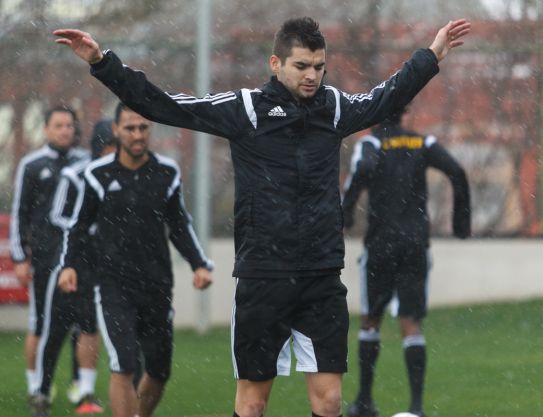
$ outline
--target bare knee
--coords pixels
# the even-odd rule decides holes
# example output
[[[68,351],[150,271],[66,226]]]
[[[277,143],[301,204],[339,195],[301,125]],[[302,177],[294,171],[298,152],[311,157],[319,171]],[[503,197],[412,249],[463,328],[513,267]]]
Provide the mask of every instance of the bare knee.
[[[341,399],[342,399],[340,390],[327,390],[326,392],[320,393],[317,397],[316,405],[313,411],[319,415],[326,417],[336,417],[341,415]]]
[[[317,415],[327,417],[336,417],[341,415],[341,374],[327,373],[319,373],[315,374],[306,374],[306,378],[308,385],[308,392],[312,410]]]
[[[258,399],[254,398],[255,399],[246,399],[242,401],[238,401],[236,404],[236,410],[237,414],[241,417],[259,417],[263,416],[266,409],[266,405],[267,405],[266,401],[262,399]]]
[[[236,393],[235,410],[240,417],[260,417],[264,415],[266,409],[269,396],[273,382],[273,380],[259,382],[255,382],[246,380],[238,380]]]

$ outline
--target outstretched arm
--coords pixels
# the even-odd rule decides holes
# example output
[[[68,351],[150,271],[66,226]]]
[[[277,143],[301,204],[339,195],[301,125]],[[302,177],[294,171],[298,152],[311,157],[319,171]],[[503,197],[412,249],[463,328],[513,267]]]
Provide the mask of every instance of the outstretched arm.
[[[458,19],[460,20],[451,21],[439,30],[433,42],[429,48],[433,51],[439,61],[441,61],[448,53],[451,49],[460,46],[464,44],[463,37],[469,33],[471,29],[471,23],[465,19]]]
[[[85,61],[90,64],[95,64],[101,61],[103,57],[103,55],[98,44],[89,33],[76,29],[58,29],[53,32],[54,35],[60,37],[54,42],[69,46],[75,54]]]

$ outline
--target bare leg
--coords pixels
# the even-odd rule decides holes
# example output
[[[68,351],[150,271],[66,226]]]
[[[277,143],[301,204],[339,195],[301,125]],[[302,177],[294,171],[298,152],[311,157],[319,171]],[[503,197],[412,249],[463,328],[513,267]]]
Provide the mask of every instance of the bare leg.
[[[151,377],[146,373],[144,373],[140,381],[138,388],[138,417],[150,417],[153,413],[159,402],[163,394],[166,383]]]
[[[237,385],[235,403],[235,412],[241,417],[260,417],[264,415],[273,383],[273,379],[265,381],[257,382],[246,380],[238,380]]]
[[[135,417],[137,410],[137,402],[136,393],[132,382],[133,378],[133,374],[128,374],[112,373],[111,375],[109,393],[111,409],[113,417]]]
[[[98,333],[91,334],[87,333],[80,333],[77,349],[77,356],[80,368],[88,368],[95,369],[97,365],[98,356],[100,339]]]
[[[26,363],[27,369],[35,370],[35,365],[37,349],[40,337],[28,332],[25,341],[25,349]]]
[[[312,412],[320,416],[327,417],[337,417],[341,415],[341,396],[342,374],[338,373],[305,373],[309,400],[311,405]]]

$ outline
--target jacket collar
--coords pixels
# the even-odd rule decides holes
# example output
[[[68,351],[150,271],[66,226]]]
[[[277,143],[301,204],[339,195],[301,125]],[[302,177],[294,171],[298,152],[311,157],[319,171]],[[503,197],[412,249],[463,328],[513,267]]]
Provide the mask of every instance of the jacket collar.
[[[296,100],[290,91],[279,81],[275,75],[270,78],[270,80],[262,86],[262,91],[266,94],[279,99],[285,102],[291,102],[298,103],[298,100]],[[321,86],[317,89],[316,93],[313,97],[301,100],[301,103],[310,104],[314,102],[325,90],[324,86],[321,82]]]

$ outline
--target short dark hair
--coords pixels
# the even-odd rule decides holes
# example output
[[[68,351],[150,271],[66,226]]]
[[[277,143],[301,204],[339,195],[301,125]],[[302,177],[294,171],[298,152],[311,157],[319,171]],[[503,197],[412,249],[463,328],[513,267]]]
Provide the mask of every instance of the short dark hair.
[[[104,119],[97,122],[94,126],[90,141],[91,153],[93,159],[98,158],[106,146],[117,144],[117,140],[114,136],[112,130],[112,119]]]
[[[47,126],[48,125],[53,114],[58,112],[69,113],[72,117],[74,124],[74,126],[77,122],[77,116],[74,110],[71,108],[65,105],[58,105],[47,110],[44,114],[45,125]]]
[[[273,50],[273,54],[279,58],[283,64],[287,57],[291,55],[292,47],[298,47],[307,48],[313,51],[320,49],[325,49],[326,45],[324,37],[319,29],[319,24],[311,18],[307,17],[295,18],[285,21],[279,31],[275,34]]]
[[[134,111],[127,106],[127,105],[122,102],[119,102],[116,107],[115,109],[114,118],[115,123],[118,124],[120,119],[121,113],[124,111]]]

